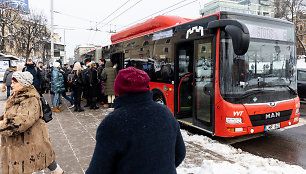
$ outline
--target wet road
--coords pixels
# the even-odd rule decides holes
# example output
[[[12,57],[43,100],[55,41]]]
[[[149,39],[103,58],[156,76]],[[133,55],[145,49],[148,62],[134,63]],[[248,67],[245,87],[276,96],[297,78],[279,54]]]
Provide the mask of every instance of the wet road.
[[[245,141],[237,143],[232,144],[233,147],[239,148],[243,150],[259,156],[273,158],[283,161],[289,164],[298,165],[305,169],[306,169],[306,104],[301,104],[300,110],[301,114],[300,119],[300,123],[297,125],[283,129],[267,132],[263,136]]]

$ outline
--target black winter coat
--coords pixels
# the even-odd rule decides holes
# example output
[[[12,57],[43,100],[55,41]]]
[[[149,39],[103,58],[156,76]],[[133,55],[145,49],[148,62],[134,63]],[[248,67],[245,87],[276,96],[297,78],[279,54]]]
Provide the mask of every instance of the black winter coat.
[[[90,164],[86,174],[176,174],[176,167],[183,161],[186,152],[184,143],[180,132],[180,128],[178,123],[166,106],[156,103],[152,99],[152,92],[146,92],[144,93],[130,94],[122,95],[115,99],[114,104],[115,110],[106,117],[101,123],[98,128],[96,136],[96,147]]]
[[[89,70],[90,72],[90,79],[89,84],[90,82],[88,93],[90,97],[96,97],[98,94],[98,74],[96,69],[94,68],[93,68]]]
[[[42,79],[39,68],[36,67],[35,64],[26,64],[22,71],[24,71],[22,72],[26,71],[30,72],[33,76],[33,85],[36,89],[37,90],[39,91],[42,83]]]

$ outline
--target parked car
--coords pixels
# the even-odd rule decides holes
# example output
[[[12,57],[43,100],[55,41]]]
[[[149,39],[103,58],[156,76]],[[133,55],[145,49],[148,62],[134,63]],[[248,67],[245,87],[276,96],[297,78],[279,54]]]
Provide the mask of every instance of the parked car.
[[[297,72],[298,85],[297,86],[298,90],[298,94],[301,100],[306,100],[306,69],[298,69]]]

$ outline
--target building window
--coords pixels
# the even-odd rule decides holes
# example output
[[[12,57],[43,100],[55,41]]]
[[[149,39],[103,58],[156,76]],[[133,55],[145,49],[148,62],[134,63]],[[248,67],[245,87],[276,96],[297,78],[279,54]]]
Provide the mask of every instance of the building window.
[[[14,41],[9,41],[10,48],[13,49],[14,47]]]
[[[13,33],[14,28],[13,25],[8,25],[8,31],[9,33]]]
[[[143,44],[143,46],[149,45],[149,42],[147,41],[146,40]]]
[[[170,43],[171,39],[167,39],[165,43]]]
[[[169,52],[168,47],[165,47],[164,50],[165,53],[168,53]]]
[[[140,51],[143,51],[143,48],[140,48]]]

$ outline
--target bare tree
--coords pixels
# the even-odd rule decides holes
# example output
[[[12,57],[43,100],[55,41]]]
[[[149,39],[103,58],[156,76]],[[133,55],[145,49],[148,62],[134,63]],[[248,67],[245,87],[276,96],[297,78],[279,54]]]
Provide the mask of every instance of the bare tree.
[[[302,38],[306,36],[305,35],[306,33],[302,33],[298,32],[298,28],[299,24],[305,24],[306,5],[306,1],[304,0],[276,0],[274,1],[275,7],[275,17],[278,18],[286,19],[287,20],[294,23],[296,27],[295,28],[296,37],[297,41],[301,46],[304,50],[304,53],[306,50]]]
[[[45,16],[41,13],[35,13],[33,10],[31,13],[25,16],[24,16],[19,29],[17,33],[18,37],[17,44],[18,52],[21,52],[27,60],[32,52],[32,51],[39,52],[43,52],[45,47],[45,43],[50,39],[50,34],[47,29],[46,25],[47,21]]]
[[[0,52],[4,53],[6,52],[6,48],[5,48],[7,44],[10,40],[14,40],[15,36],[13,30],[18,27],[18,23],[20,22],[21,18],[19,9],[16,9],[6,5],[6,4],[1,3],[0,6]]]

